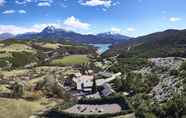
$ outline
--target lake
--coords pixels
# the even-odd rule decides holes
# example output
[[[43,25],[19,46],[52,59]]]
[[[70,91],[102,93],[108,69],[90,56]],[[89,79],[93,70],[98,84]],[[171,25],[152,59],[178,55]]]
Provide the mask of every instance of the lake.
[[[111,48],[109,47],[113,45],[111,44],[89,44],[92,45],[97,48],[99,53],[101,54],[105,52],[109,49]]]

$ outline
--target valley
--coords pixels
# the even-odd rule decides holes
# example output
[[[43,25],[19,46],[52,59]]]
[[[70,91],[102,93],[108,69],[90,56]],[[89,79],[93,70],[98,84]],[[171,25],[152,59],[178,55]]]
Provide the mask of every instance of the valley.
[[[169,31],[159,33],[151,34],[152,36],[148,40],[149,35],[140,38],[128,40],[127,42],[110,44],[100,44],[80,43],[68,41],[37,40],[24,40],[10,39],[0,41],[0,111],[5,113],[0,117],[4,118],[7,114],[9,118],[84,118],[88,117],[93,118],[175,118],[180,118],[185,115],[185,79],[186,65],[185,50],[183,47],[184,43],[180,44],[183,46],[177,46],[177,42],[184,42],[185,39],[181,37],[176,40],[171,39],[169,43]],[[154,39],[153,36],[160,35],[159,38]],[[175,31],[179,33],[184,31]],[[19,113],[15,109],[19,109]],[[174,112],[170,112],[173,108]],[[166,49],[171,46],[168,50]]]
[[[0,0],[0,118],[186,118],[186,13],[186,0]]]

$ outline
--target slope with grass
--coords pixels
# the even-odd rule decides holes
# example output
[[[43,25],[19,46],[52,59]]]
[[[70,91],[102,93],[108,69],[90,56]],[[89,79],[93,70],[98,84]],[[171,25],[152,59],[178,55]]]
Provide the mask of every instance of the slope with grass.
[[[29,118],[29,116],[30,116],[35,112],[43,109],[48,106],[54,106],[55,104],[56,103],[52,102],[45,106],[46,105],[41,105],[42,102],[48,102],[46,101],[48,100],[44,99],[38,101],[30,102],[25,100],[19,99],[20,100],[0,98],[0,118]]]
[[[62,58],[52,60],[51,64],[54,65],[80,65],[78,64],[88,63],[89,61],[89,59],[87,55],[69,55],[71,56],[67,56]]]

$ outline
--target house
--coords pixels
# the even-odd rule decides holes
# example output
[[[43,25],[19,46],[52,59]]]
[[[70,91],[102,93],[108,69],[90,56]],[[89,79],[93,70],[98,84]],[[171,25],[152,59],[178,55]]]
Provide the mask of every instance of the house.
[[[92,89],[93,82],[91,81],[95,78],[94,77],[93,75],[84,75],[77,77],[73,78],[73,80],[76,84],[76,88],[78,91],[82,91],[87,92],[91,91]]]
[[[76,88],[77,90],[82,92],[91,93],[92,91],[93,82],[94,76],[92,75],[81,75],[83,76],[73,78],[73,80],[76,84]],[[107,83],[111,82],[112,81],[117,78],[117,77],[121,75],[121,73],[115,73],[117,74],[112,74],[112,76],[106,79],[97,79],[96,82],[96,86],[99,87],[103,86],[104,90],[103,88],[104,92],[103,91],[104,95],[110,94],[112,91],[110,85],[109,87]]]

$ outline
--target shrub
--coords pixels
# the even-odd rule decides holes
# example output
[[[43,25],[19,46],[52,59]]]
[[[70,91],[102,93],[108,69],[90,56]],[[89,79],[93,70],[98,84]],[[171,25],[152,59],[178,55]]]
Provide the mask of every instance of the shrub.
[[[37,100],[41,99],[42,95],[43,95],[41,91],[34,91],[29,94],[30,95],[25,96],[25,99],[31,101]]]
[[[179,74],[178,70],[170,70],[170,74],[171,76],[175,76],[179,75]]]
[[[33,62],[37,61],[37,59],[35,55],[31,53],[25,52],[13,52],[12,54],[13,56],[11,60],[12,64],[13,69],[14,68],[19,67],[24,67],[24,66]]]
[[[180,67],[180,70],[183,70],[181,71],[186,70],[186,62],[183,62]]]

